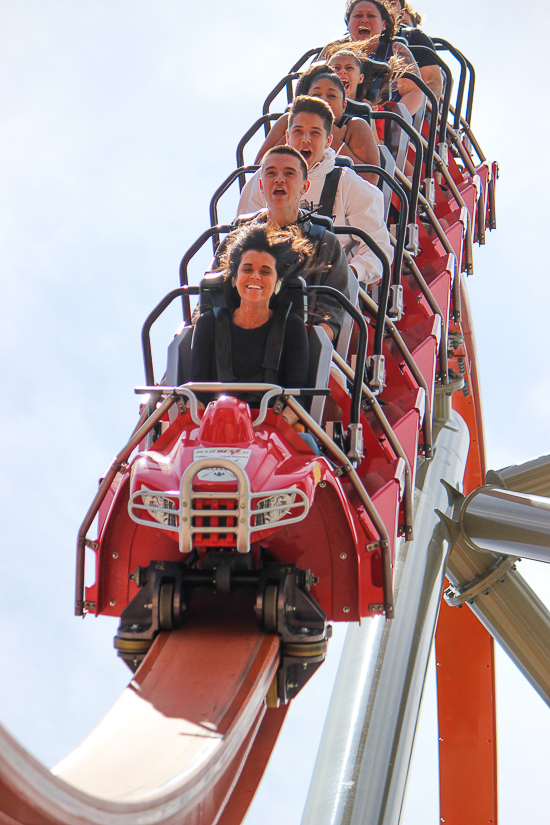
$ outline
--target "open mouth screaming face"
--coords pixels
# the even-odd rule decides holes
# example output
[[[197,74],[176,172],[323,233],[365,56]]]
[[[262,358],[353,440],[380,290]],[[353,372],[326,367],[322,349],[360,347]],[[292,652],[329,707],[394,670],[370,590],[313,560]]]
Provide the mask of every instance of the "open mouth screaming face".
[[[386,25],[377,6],[367,0],[364,0],[355,6],[348,22],[348,29],[352,40],[364,40],[382,34]]]

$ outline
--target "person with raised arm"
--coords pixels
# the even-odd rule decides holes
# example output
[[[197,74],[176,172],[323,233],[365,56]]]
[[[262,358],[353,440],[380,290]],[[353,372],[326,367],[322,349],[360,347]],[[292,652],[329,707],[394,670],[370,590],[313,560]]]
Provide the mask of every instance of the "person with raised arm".
[[[421,46],[435,54],[435,49],[432,41],[418,26],[422,24],[422,17],[407,0],[399,0],[401,9],[400,27],[398,32],[399,36],[405,38],[410,47]],[[442,73],[436,60],[427,50],[413,54],[418,65],[422,79],[434,93],[437,99],[442,95],[443,81]]]

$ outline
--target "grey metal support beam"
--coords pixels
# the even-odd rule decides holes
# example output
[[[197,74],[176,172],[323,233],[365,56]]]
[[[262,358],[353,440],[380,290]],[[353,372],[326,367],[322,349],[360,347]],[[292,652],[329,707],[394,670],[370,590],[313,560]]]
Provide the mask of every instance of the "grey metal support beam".
[[[550,455],[545,455],[520,465],[513,465],[497,471],[490,470],[487,474],[487,483],[497,485],[513,491],[535,495],[550,497]]]
[[[435,513],[435,508],[449,508],[446,491],[439,479],[445,479],[452,487],[461,483],[469,444],[468,430],[460,417],[453,413],[451,420],[437,422],[433,460],[421,462],[417,474],[415,497],[414,541],[401,544],[395,568],[396,612],[391,622],[379,617],[349,627],[301,825],[392,825],[399,821],[426,671],[442,593],[449,544],[447,532]]]
[[[443,516],[453,543],[446,574],[452,585],[445,595],[448,603],[455,607],[466,602],[484,626],[501,645],[545,702],[550,705],[550,612],[516,570],[515,561],[520,557],[550,561],[550,499],[487,486],[477,489],[466,498],[456,490],[448,489],[450,500],[455,501],[453,519]]]

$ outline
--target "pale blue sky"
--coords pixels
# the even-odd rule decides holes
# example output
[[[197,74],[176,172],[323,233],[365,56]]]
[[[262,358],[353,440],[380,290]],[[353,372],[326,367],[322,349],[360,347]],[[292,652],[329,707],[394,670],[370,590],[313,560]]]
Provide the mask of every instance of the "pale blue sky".
[[[138,405],[132,388],[143,381],[139,336],[143,319],[164,293],[176,285],[180,256],[207,225],[209,195],[234,166],[236,141],[259,114],[266,93],[308,47],[322,44],[342,32],[342,0],[282,0],[272,5],[246,2],[191,4],[175,0],[0,0],[0,35],[2,182],[0,206],[2,431],[0,609],[3,649],[0,688],[1,721],[39,758],[51,765],[78,743],[113,702],[129,677],[111,648],[116,622],[72,617],[75,536],[102,471],[133,429]],[[549,452],[550,385],[546,363],[549,294],[545,212],[548,167],[545,155],[549,120],[542,80],[547,70],[544,46],[536,43],[531,22],[520,18],[516,3],[444,3],[425,0],[426,32],[451,40],[472,60],[478,72],[473,127],[488,157],[499,159],[498,229],[476,253],[476,272],[469,282],[476,328],[483,392],[489,467],[499,467]],[[501,825],[547,821],[549,711],[503,655],[498,656]],[[298,822],[324,713],[323,692],[330,693],[331,660],[295,704],[260,800],[250,813],[246,825]],[[403,825],[436,825],[433,703],[427,703],[423,736],[432,742],[418,747]],[[548,567],[531,565],[531,581],[550,604]],[[159,368],[176,319],[174,315],[155,339]],[[548,8],[538,0],[532,7],[537,29],[548,31]],[[229,198],[220,214],[223,220],[233,216]]]

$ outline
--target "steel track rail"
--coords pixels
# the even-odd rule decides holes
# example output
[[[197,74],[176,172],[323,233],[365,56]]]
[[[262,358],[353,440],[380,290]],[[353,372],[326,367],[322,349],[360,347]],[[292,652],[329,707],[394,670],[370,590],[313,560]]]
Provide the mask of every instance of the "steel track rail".
[[[180,631],[160,635],[132,681],[108,714],[88,738],[50,773],[4,730],[0,729],[0,821],[41,825],[185,825],[216,821],[238,777],[265,714],[265,698],[279,663],[279,637],[261,632],[251,610],[229,619],[220,611],[218,616],[200,617]],[[209,692],[204,691],[204,684],[210,684]]]

